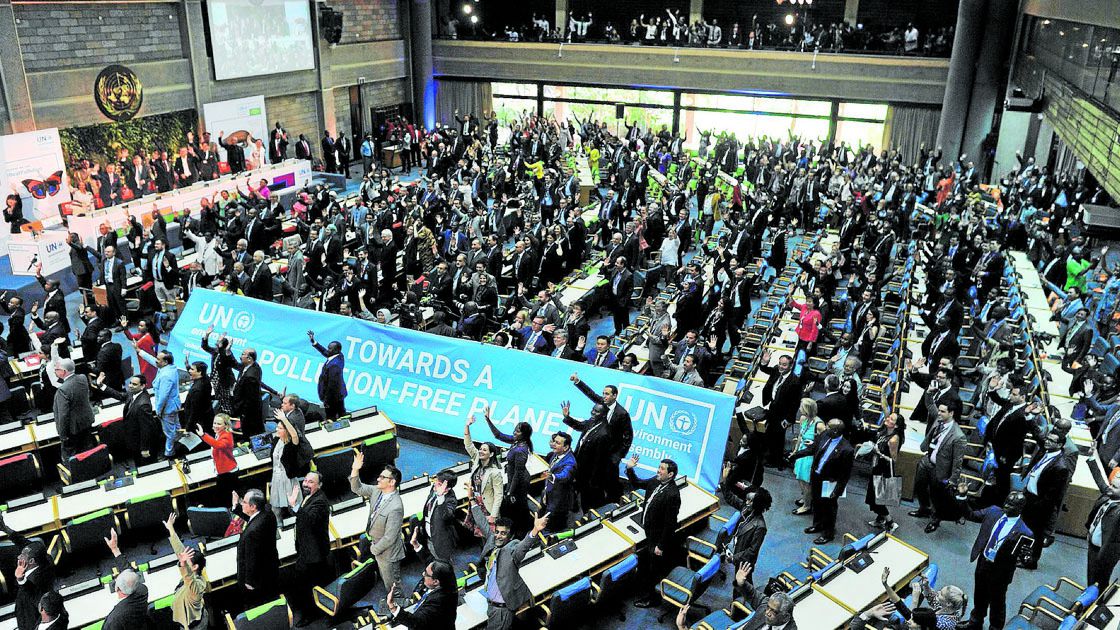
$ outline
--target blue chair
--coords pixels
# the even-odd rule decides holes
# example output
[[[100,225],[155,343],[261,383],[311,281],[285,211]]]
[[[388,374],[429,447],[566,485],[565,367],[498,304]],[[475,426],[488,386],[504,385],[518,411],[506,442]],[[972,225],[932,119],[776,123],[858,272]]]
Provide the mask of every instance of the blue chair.
[[[662,579],[660,586],[663,599],[677,607],[691,606],[703,610],[706,614],[712,611],[709,607],[696,603],[720,571],[721,561],[720,556],[715,556],[696,572],[684,567],[677,567],[672,570],[667,578]],[[657,621],[662,622],[669,613],[665,611]]]
[[[736,511],[729,520],[723,521],[714,516],[709,518],[706,529],[699,532],[694,536],[689,536],[687,542],[688,555],[685,563],[692,569],[694,559],[701,566],[706,563],[715,555],[721,554],[735,532],[741,518],[741,513]]]
[[[625,607],[621,605],[624,593],[637,574],[638,558],[634,553],[630,555],[603,571],[599,578],[597,591],[595,595],[594,603],[602,609],[609,605],[617,607],[617,616],[619,621],[626,621]]]
[[[691,626],[691,630],[726,630],[732,628],[740,627],[742,623],[752,615],[752,611],[742,601],[734,600],[730,609],[721,609],[713,611]]]
[[[592,584],[589,577],[584,577],[574,583],[560,589],[554,593],[547,604],[542,604],[541,608],[544,614],[541,620],[541,628],[557,628],[578,627],[583,625],[582,620],[586,619],[588,610],[592,602]]]

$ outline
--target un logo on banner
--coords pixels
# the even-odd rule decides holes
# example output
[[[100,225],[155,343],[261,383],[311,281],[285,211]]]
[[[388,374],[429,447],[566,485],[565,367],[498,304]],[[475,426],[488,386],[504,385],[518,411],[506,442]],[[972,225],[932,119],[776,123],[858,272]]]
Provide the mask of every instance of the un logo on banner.
[[[255,317],[251,312],[245,311],[239,311],[234,317],[232,321],[232,326],[234,330],[243,333],[247,333],[252,329],[255,322]]]
[[[672,413],[669,419],[669,426],[674,432],[683,437],[687,437],[693,434],[696,430],[700,423],[692,412],[683,409],[679,409]]]

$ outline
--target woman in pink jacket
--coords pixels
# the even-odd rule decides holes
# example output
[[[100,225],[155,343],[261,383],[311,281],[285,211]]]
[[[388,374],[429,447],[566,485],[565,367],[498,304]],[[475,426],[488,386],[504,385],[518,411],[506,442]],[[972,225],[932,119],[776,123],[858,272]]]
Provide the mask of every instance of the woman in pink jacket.
[[[812,353],[819,335],[822,318],[818,298],[811,295],[804,304],[790,298],[790,306],[799,311],[800,315],[796,331],[798,338],[798,342],[794,351],[794,357],[796,362],[799,350],[805,350],[807,356]]]

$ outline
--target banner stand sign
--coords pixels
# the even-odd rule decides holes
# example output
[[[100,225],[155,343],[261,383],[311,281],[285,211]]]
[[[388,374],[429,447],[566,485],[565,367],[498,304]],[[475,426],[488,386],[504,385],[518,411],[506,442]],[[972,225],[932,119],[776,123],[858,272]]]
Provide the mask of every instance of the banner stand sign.
[[[548,437],[560,430],[579,435],[562,423],[561,402],[571,400],[573,417],[587,419],[593,405],[569,380],[574,372],[596,392],[609,383],[619,387],[619,401],[631,414],[634,436],[631,452],[640,455],[639,468],[655,472],[661,459],[674,459],[681,473],[712,492],[718,485],[735,399],[723,393],[652,377],[626,373],[530,353],[394,327],[338,315],[304,310],[210,290],[193,291],[170,336],[169,349],[180,363],[186,353],[193,361],[206,356],[200,346],[202,334],[213,324],[216,333],[226,332],[236,357],[246,347],[255,348],[266,384],[316,402],[318,375],[326,359],[313,348],[305,331],[312,330],[321,346],[339,340],[344,351],[348,411],[375,405],[397,424],[448,436],[460,436],[467,417],[492,409],[492,420],[509,434],[518,421],[532,424],[538,453],[548,453]],[[484,425],[475,439],[491,439]]]

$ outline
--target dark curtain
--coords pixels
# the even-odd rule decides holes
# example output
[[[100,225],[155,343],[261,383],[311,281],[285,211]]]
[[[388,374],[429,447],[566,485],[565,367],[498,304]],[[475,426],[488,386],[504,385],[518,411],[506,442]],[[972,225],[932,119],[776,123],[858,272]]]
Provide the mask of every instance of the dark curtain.
[[[934,150],[940,118],[940,108],[905,105],[892,105],[890,109],[890,137],[889,146],[899,149],[905,163],[912,164],[918,160],[920,146],[924,143],[927,150]]]
[[[436,92],[436,121],[445,125],[457,126],[454,115],[455,110],[460,111],[460,116],[470,113],[480,117],[484,112],[492,112],[492,92],[490,82],[438,80]]]

